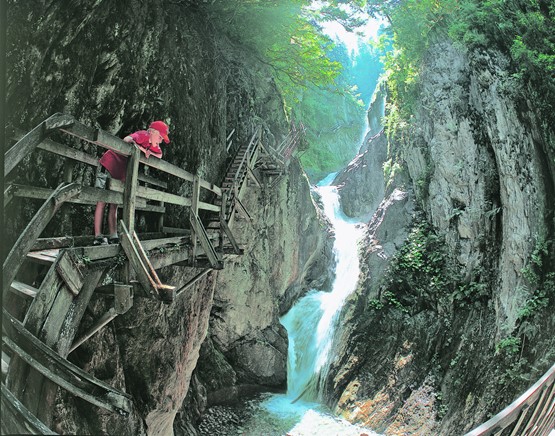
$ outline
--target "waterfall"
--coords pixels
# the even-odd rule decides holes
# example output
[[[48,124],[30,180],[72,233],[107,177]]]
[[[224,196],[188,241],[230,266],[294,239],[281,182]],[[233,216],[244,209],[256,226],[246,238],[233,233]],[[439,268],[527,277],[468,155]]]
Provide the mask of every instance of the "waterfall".
[[[334,333],[340,311],[347,297],[355,290],[359,274],[358,241],[362,234],[359,224],[345,217],[340,208],[337,188],[329,185],[335,174],[331,174],[315,188],[321,198],[325,214],[333,225],[335,233],[334,249],[335,259],[335,277],[331,291],[313,290],[297,302],[281,320],[289,335],[288,380],[287,396],[292,400],[317,401],[320,383],[325,380],[333,351],[332,349]]]
[[[321,383],[325,380],[333,354],[333,340],[340,312],[346,299],[356,289],[359,273],[358,242],[364,230],[359,224],[345,217],[340,208],[337,188],[329,185],[336,174],[331,174],[314,189],[320,196],[324,211],[334,228],[335,279],[329,292],[313,289],[302,298],[280,319],[288,332],[289,340],[287,394],[271,394],[262,399],[258,406],[252,406],[256,411],[244,428],[243,436],[273,435],[310,436],[330,435],[353,436],[367,435],[381,436],[370,430],[348,422],[332,413],[325,405],[318,401]]]

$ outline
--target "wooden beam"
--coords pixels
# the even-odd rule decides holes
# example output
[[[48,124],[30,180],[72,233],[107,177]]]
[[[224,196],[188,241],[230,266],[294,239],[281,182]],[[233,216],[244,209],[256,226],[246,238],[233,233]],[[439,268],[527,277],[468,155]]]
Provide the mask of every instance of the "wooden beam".
[[[31,153],[35,149],[38,144],[44,140],[52,129],[65,125],[70,122],[68,117],[61,114],[57,113],[42,122],[24,136],[5,153],[4,158],[4,176],[8,175],[19,163],[23,158]]]
[[[194,277],[188,282],[177,290],[175,296],[176,298],[180,295],[187,289],[194,285],[195,284],[213,270],[212,268],[208,268],[203,270]]]
[[[49,138],[47,138],[39,144],[37,148],[42,150],[48,152],[64,157],[71,159],[71,160],[87,164],[95,167],[98,163],[98,158],[89,154],[85,152],[56,142]]]
[[[220,224],[222,228],[222,229],[233,247],[234,253],[239,255],[243,254],[243,250],[240,248],[235,239],[231,231],[231,230],[225,220],[221,220]]]
[[[69,353],[73,352],[77,348],[99,331],[111,321],[118,315],[115,308],[112,307],[94,323],[92,327],[81,337],[74,342],[69,351]]]
[[[207,256],[210,263],[213,268],[218,269],[223,269],[223,261],[215,250],[198,216],[191,213],[190,218],[191,227],[194,231],[198,238],[204,251]],[[192,261],[195,262],[195,257],[192,257]]]
[[[191,200],[185,197],[161,191],[155,189],[142,186],[137,186],[137,196],[145,199],[157,201],[161,201],[173,204],[184,206],[191,206]],[[112,179],[110,183],[110,190],[118,192],[124,192],[124,185],[119,181]]]
[[[5,188],[4,193],[4,208],[8,207],[7,206],[11,201],[14,197],[13,192],[14,192],[14,188],[13,185],[9,185],[9,186]]]
[[[56,269],[66,284],[68,288],[75,296],[79,294],[84,281],[82,270],[82,266],[78,262],[73,252],[69,250],[64,250],[59,260],[56,265]]]
[[[138,184],[138,172],[140,151],[137,147],[133,147],[132,153],[128,159],[124,194],[123,213],[123,221],[131,235],[134,231],[135,223],[135,206]]]
[[[258,178],[250,167],[248,167],[247,170],[247,172],[250,177],[260,189],[261,185],[262,186]]]
[[[28,299],[32,299],[36,297],[38,289],[24,283],[14,280],[11,284],[10,289],[11,291]]]
[[[71,199],[67,200],[67,202],[86,205],[96,205],[97,202],[101,202],[117,204],[121,206],[123,203],[123,194],[119,192],[85,186],[81,186],[81,192]],[[49,188],[32,187],[21,185],[12,185],[12,196],[37,199],[48,199],[54,190]],[[154,205],[148,205],[144,199],[136,198],[136,210],[141,210],[160,213],[164,213],[166,208]]]
[[[114,308],[117,314],[121,314],[125,313],[132,307],[133,303],[133,286],[129,285],[121,284],[113,284],[114,302]]]
[[[64,359],[25,329],[21,323],[3,309],[3,335],[2,339],[5,345],[43,375],[71,393],[99,407],[125,415],[129,414],[132,409],[131,396],[119,391],[90,375],[75,365]]]
[[[3,296],[7,293],[11,283],[14,279],[16,274],[35,241],[40,235],[62,204],[68,199],[76,195],[80,192],[80,187],[74,183],[67,185],[60,185],[51,195],[37,212],[15,243],[3,264]]]
[[[81,324],[83,316],[88,306],[96,288],[104,276],[105,267],[87,269],[84,274],[84,283],[78,295],[68,301],[67,305],[61,307],[61,311],[66,313],[62,317],[64,322],[46,322],[44,328],[49,330],[48,334],[44,334],[45,339],[51,338],[52,343],[48,343],[61,357],[67,357],[71,346],[77,333],[79,325]],[[63,300],[59,299],[56,304],[64,304]],[[53,308],[53,313],[57,308]]]
[[[1,388],[2,402],[2,426],[3,434],[30,434],[55,435],[59,434],[49,428],[29,411],[7,388],[2,382]]]

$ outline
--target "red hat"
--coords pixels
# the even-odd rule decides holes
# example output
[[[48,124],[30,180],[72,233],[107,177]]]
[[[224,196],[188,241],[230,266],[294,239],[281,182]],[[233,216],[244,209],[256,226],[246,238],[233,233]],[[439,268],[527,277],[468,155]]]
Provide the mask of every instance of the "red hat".
[[[162,121],[155,121],[150,124],[149,128],[155,129],[156,130],[160,133],[164,140],[166,144],[170,143],[169,137],[168,136],[168,132],[169,128],[167,124]]]

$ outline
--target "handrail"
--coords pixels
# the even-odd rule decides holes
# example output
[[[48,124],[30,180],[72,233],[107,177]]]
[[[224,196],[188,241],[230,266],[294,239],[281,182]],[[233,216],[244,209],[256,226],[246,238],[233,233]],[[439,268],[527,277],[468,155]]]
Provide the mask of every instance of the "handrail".
[[[555,363],[535,384],[502,411],[464,436],[485,436],[493,434],[497,434],[511,425],[518,419],[518,422],[512,430],[512,435],[536,435],[540,436],[547,435],[550,429],[548,426],[553,424],[555,417]],[[526,422],[526,415],[531,410],[533,412]],[[526,423],[526,427],[519,433],[521,425]]]
[[[259,127],[254,133],[244,154],[240,164],[235,174],[234,179],[234,183],[239,178],[239,174],[241,174],[243,167],[250,150],[254,143],[255,137],[258,135],[260,127]]]

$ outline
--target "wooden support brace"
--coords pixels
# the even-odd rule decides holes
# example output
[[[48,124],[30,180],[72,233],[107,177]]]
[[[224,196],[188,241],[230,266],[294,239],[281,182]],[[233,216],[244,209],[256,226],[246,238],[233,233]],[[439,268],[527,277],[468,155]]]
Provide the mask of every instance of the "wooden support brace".
[[[187,289],[194,285],[196,283],[214,269],[210,268],[209,268],[204,270],[199,273],[188,282],[176,291],[176,298]]]
[[[239,255],[243,254],[243,250],[240,248],[233,235],[230,228],[229,227],[225,220],[221,220],[220,224],[222,227],[222,229],[226,235],[232,246],[234,251],[234,253]]]
[[[215,250],[205,230],[203,225],[198,216],[191,213],[190,218],[191,227],[195,233],[198,237],[202,247],[212,267],[216,269],[223,269],[223,261]],[[193,257],[193,263],[195,260]]]
[[[249,175],[251,179],[259,188],[262,186],[261,183],[256,175],[250,167],[248,167],[247,172],[248,170],[248,175]]]
[[[31,153],[37,146],[41,142],[47,137],[51,128],[50,126],[55,125],[61,114],[57,113],[42,122],[24,136],[5,153],[4,158],[4,175],[8,175],[19,163],[23,158]]]
[[[235,199],[237,209],[240,210],[244,217],[248,219],[251,223],[253,222],[253,218],[251,216],[248,212],[246,208],[239,199],[237,196]]]
[[[133,285],[114,284],[114,308],[117,314],[122,314],[128,311],[132,307],[133,303]]]
[[[80,338],[75,341],[72,345],[69,351],[70,353],[72,352],[99,331],[117,316],[118,314],[115,308],[112,307],[99,319],[95,322],[91,328]]]
[[[132,408],[130,396],[113,388],[100,380],[90,375],[75,365],[60,356],[53,350],[25,329],[21,323],[15,319],[3,309],[3,343],[35,369],[51,380],[71,393],[95,405],[127,416]]]
[[[131,235],[122,219],[120,222],[122,239],[121,244],[129,260],[132,267],[137,274],[139,281],[150,294],[165,302],[173,301],[175,287],[162,284],[156,272],[143,249],[135,232]]]

